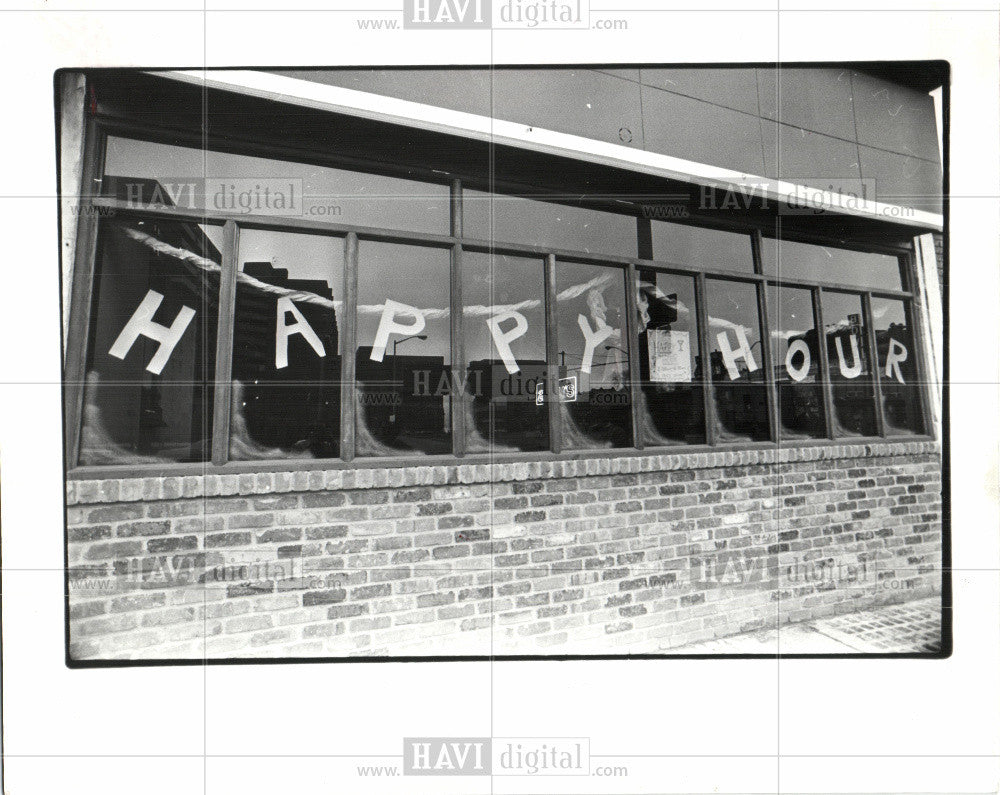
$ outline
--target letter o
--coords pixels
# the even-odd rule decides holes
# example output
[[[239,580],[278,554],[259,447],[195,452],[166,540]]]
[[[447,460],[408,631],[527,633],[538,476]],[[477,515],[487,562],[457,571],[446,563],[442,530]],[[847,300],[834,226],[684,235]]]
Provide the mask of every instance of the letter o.
[[[808,346],[803,339],[793,341],[789,346],[785,358],[785,368],[789,375],[794,381],[799,382],[803,381],[807,377],[811,364],[811,354]],[[799,367],[795,367],[793,360],[797,353],[801,353],[803,357],[803,361]]]

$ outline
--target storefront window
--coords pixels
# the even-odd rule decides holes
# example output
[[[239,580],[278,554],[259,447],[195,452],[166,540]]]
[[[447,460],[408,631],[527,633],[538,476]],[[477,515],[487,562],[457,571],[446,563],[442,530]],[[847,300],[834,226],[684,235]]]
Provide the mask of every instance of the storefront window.
[[[871,301],[886,432],[893,435],[919,433],[923,431],[920,408],[919,385],[916,364],[916,355],[912,329],[904,303],[898,300],[873,297]]]
[[[631,442],[631,419],[624,274],[622,269],[559,261],[556,271],[556,299],[558,358],[556,362],[563,422],[563,444],[568,449],[580,449],[629,446]]]
[[[786,240],[763,238],[762,255],[764,274],[790,280],[820,281],[837,284],[886,289],[902,289],[903,283],[899,257],[882,254],[863,252]]]
[[[244,215],[306,218],[312,221],[443,234],[449,233],[449,188],[445,185],[322,166],[113,137],[108,138],[102,195],[116,197],[136,207],[167,206]]]
[[[548,248],[631,257],[637,254],[637,233],[635,216],[552,202],[470,190],[464,190],[464,234],[473,239],[516,242]]]
[[[639,269],[639,293],[637,298],[639,355],[644,443],[649,446],[703,443],[705,438],[702,360],[698,337],[694,279],[690,276]]]
[[[89,312],[73,312],[89,325],[67,347],[74,377],[67,385],[69,460],[84,466],[305,459],[391,458],[630,448],[903,435],[925,432],[912,305],[901,257],[763,238],[763,274],[754,274],[752,235],[651,219],[585,206],[479,192],[435,183],[110,136],[97,210],[95,255]],[[233,343],[215,372],[219,316]],[[236,288],[219,302],[223,268],[234,268]],[[232,232],[237,245],[223,264],[224,228]],[[214,384],[232,378],[231,399],[215,396]],[[627,295],[628,270],[635,267],[636,295]],[[546,283],[547,256],[554,257],[554,286]],[[452,312],[461,312],[460,335],[453,341]],[[182,222],[175,210],[195,210]]]
[[[112,221],[105,221],[100,228],[94,280],[79,456],[82,465],[205,461],[210,457],[214,370],[221,255],[197,225],[158,220]]]
[[[774,377],[777,387],[779,429],[780,439],[822,438],[825,434],[825,426],[822,391],[820,385],[820,351],[813,309],[811,290],[769,286],[768,291],[768,309]]]
[[[754,268],[750,235],[662,221],[652,221],[653,259],[691,267],[719,268],[752,273]]]
[[[356,428],[358,456],[385,456],[411,454],[442,454],[451,453],[451,403],[453,392],[451,377],[449,255],[447,250],[364,241],[359,245],[356,374]]]
[[[712,380],[714,384],[717,432],[720,442],[747,440],[759,441],[768,439],[769,431],[760,326],[756,287],[747,283],[706,279],[706,292],[709,328],[708,333]]]
[[[495,451],[499,452],[545,450],[549,445],[547,408],[544,402],[544,386],[546,377],[544,276],[542,260],[466,251],[463,255],[464,340],[467,365],[466,399],[466,447],[469,452]]]
[[[239,238],[233,353],[230,457],[234,460],[311,457],[335,457],[339,454],[341,361],[340,328],[342,322],[343,240],[322,236],[243,229]]]
[[[868,331],[864,323],[861,298],[857,295],[823,290],[822,303],[833,396],[835,435],[841,437],[876,435],[877,430],[873,376],[867,342]]]

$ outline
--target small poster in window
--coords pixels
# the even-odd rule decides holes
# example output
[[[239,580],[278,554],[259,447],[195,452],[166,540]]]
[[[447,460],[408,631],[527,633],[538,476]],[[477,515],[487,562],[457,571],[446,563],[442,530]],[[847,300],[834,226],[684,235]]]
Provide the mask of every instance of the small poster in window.
[[[689,345],[689,333],[685,331],[672,331],[660,329],[650,329],[647,333],[648,338],[650,382],[671,383],[690,382],[692,378]]]
[[[576,402],[578,391],[576,375],[558,380],[558,396],[562,402]],[[538,383],[535,392],[535,404],[539,406],[544,404],[545,400],[545,396],[544,383]]]

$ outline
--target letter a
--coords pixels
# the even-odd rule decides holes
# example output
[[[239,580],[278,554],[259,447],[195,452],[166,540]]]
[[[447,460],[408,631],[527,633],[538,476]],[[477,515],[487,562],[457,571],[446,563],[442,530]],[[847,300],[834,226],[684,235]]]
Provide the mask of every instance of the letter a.
[[[326,357],[325,349],[320,339],[290,298],[283,296],[277,302],[275,369],[282,369],[288,366],[287,350],[289,337],[295,334],[302,334],[319,357]],[[285,325],[285,315],[289,312],[295,317],[296,323]]]

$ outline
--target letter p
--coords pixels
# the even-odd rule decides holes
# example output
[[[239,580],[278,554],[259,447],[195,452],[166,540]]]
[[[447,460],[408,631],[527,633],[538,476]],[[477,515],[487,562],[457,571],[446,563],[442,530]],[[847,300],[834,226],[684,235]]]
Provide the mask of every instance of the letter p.
[[[417,335],[425,328],[425,317],[420,309],[387,299],[384,306],[370,356],[371,361],[382,362],[390,335],[394,333],[401,335]],[[396,314],[409,314],[415,319],[411,325],[403,325],[395,320]]]
[[[496,347],[508,373],[513,374],[519,372],[520,368],[510,348],[510,343],[527,333],[528,329],[528,322],[524,315],[519,312],[511,310],[493,316],[486,321],[490,329]],[[500,327],[500,322],[513,318],[515,325],[508,331],[504,332]]]

